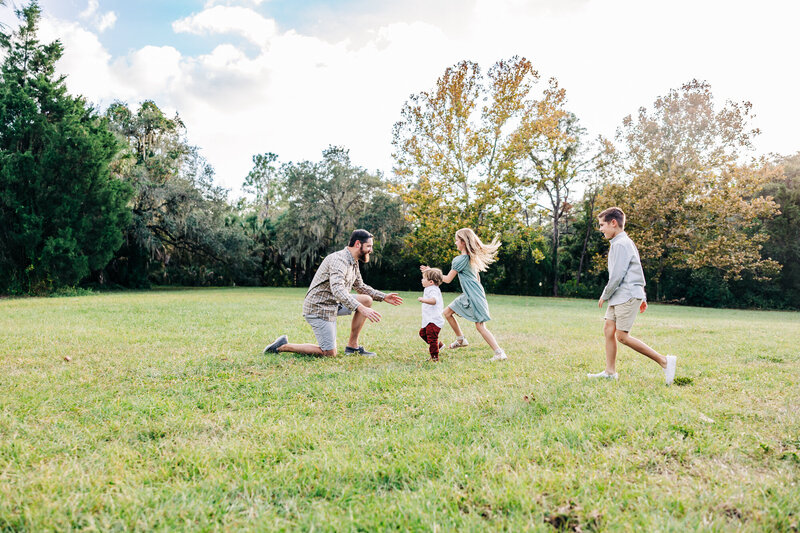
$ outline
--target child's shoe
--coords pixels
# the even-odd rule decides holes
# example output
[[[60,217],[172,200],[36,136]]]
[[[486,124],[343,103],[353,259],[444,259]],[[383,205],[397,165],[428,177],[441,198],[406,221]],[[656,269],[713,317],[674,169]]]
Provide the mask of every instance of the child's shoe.
[[[503,349],[499,349],[497,350],[496,350],[494,355],[491,359],[491,361],[499,361],[506,360],[507,356]]]
[[[668,386],[672,384],[674,380],[676,370],[677,360],[677,356],[671,355],[666,355],[667,365],[664,369],[665,375],[665,381]]]
[[[587,375],[588,378],[593,378],[610,379],[617,380],[618,378],[618,373],[609,374],[605,370],[603,371],[595,374],[589,373]]]
[[[457,337],[457,338],[454,342],[449,345],[449,348],[452,349],[469,346],[469,344],[465,337],[461,336],[463,337]]]

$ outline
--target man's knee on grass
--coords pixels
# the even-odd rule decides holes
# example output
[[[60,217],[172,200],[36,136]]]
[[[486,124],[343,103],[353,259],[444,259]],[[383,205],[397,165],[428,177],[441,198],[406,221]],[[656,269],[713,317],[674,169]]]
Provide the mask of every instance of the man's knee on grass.
[[[336,355],[336,348],[329,350],[321,350],[322,353],[320,354],[324,357],[332,357]]]

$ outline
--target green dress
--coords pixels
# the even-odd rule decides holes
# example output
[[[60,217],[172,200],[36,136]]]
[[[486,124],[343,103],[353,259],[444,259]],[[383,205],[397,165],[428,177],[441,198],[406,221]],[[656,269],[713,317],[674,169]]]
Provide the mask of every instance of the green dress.
[[[492,319],[489,313],[488,304],[484,289],[481,284],[476,273],[471,267],[468,255],[459,255],[452,262],[451,268],[457,271],[463,293],[459,296],[448,306],[458,315],[472,322],[485,322]]]

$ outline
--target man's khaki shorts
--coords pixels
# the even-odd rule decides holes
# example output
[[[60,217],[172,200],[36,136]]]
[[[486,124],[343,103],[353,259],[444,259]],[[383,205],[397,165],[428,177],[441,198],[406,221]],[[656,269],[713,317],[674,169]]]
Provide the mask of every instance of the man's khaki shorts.
[[[636,316],[639,312],[639,308],[643,300],[633,298],[624,303],[608,307],[604,317],[606,320],[610,320],[616,322],[616,329],[626,332],[630,332],[634,323]]]
[[[336,321],[330,321],[314,316],[310,316],[304,315],[304,317],[311,326],[317,340],[317,343],[323,351],[336,350],[336,336],[337,334]],[[337,311],[337,316],[344,316],[353,313],[350,309],[339,304]]]

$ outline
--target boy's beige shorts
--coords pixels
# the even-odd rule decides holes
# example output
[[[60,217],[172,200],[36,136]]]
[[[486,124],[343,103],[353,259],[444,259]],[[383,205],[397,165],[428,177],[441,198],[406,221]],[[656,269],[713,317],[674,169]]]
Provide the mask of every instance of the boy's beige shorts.
[[[604,318],[615,322],[617,330],[628,332],[631,330],[643,299],[633,298],[624,303],[612,306],[608,306]]]

